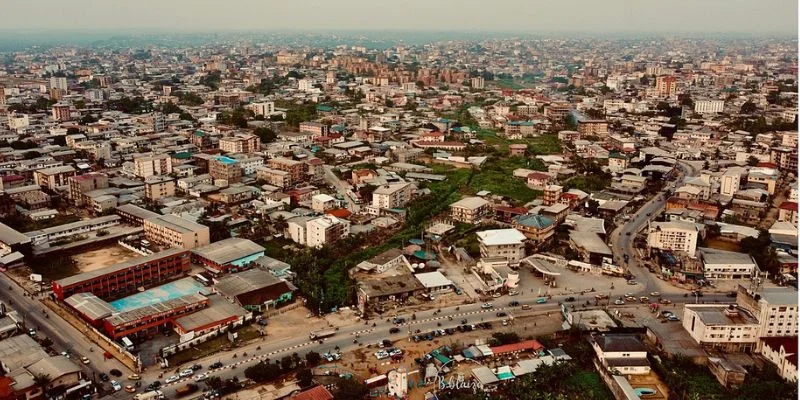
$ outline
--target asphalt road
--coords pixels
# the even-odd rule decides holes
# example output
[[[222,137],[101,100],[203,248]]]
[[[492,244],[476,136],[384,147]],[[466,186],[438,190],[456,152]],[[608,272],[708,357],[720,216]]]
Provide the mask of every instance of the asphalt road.
[[[348,210],[354,213],[360,212],[360,205],[355,203],[354,200],[347,194],[352,192],[348,183],[341,180],[333,173],[331,167],[327,165],[324,165],[324,179],[326,183],[332,185],[336,188],[338,193],[342,195],[348,205]]]
[[[46,307],[38,300],[23,295],[24,290],[6,275],[0,273],[0,300],[19,312],[28,328],[33,328],[37,330],[37,336],[50,338],[53,342],[53,348],[59,352],[67,351],[76,362],[80,356],[86,356],[92,362],[88,365],[79,364],[88,378],[92,378],[94,373],[107,373],[112,369],[117,369],[127,376],[130,372],[125,366],[115,359],[104,360],[103,353],[95,344],[90,342],[86,337],[57,315],[48,310],[46,314],[42,312]]]

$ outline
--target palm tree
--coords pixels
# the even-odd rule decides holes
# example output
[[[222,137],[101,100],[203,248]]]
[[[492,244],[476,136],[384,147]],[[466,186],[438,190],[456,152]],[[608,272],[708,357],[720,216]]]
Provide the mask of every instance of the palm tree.
[[[45,374],[38,373],[33,375],[33,378],[35,385],[43,390],[46,390],[47,385],[51,382],[51,378],[49,375]]]

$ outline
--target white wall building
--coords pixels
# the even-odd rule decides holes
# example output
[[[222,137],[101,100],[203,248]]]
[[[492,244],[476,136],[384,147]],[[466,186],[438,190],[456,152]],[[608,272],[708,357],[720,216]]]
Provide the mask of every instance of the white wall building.
[[[757,320],[747,311],[735,305],[687,304],[684,308],[683,327],[697,343],[704,347],[721,351],[742,352],[754,351],[758,340],[759,325]]]
[[[724,108],[724,100],[697,100],[695,102],[694,111],[701,114],[706,113],[718,113],[723,112]]]
[[[697,249],[697,255],[703,265],[704,276],[708,279],[739,279],[748,278],[757,274],[758,267],[753,257],[746,253],[742,253],[702,247]]]
[[[592,346],[600,363],[610,371],[628,375],[649,374],[650,370],[650,365],[647,359],[647,349],[643,344],[635,335],[627,334],[603,334],[595,337]]]
[[[384,185],[374,190],[372,203],[373,207],[380,209],[400,208],[404,207],[407,202],[411,200],[412,190],[412,186],[408,183],[395,183],[397,184]]]
[[[695,253],[698,236],[698,227],[693,223],[681,221],[672,221],[670,222],[651,222],[649,227],[648,240],[648,246],[651,248],[681,252],[691,255]]]
[[[476,232],[480,245],[481,258],[494,258],[498,257],[505,258],[509,264],[514,265],[518,264],[521,259],[525,257],[525,247],[524,243],[526,238],[519,230],[513,229],[499,229]]]

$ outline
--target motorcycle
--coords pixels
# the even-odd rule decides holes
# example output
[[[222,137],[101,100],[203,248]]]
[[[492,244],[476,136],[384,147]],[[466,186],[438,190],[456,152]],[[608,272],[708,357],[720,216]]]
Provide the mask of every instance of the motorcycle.
[[[244,358],[245,357],[248,355],[245,351],[243,354]]]
[[[451,321],[453,320],[453,317],[452,316],[448,316],[448,320]]]
[[[234,353],[232,356],[232,358],[237,358],[238,354],[237,356],[237,353]]]
[[[373,328],[376,327],[376,323],[373,323],[372,326]]]

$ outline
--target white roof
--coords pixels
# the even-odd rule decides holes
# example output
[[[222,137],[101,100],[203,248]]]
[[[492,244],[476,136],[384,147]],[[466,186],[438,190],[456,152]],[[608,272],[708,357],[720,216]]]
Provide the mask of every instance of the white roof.
[[[522,243],[526,238],[523,234],[516,229],[510,228],[508,229],[501,229],[489,230],[476,233],[483,244],[488,245],[498,245]]]
[[[435,288],[444,286],[448,286],[454,283],[437,270],[433,272],[415,274],[415,276],[422,285],[426,288]]]
[[[479,197],[466,197],[451,204],[451,207],[460,207],[470,209],[476,209],[485,205],[489,202]]]
[[[336,199],[333,197],[329,195],[325,194],[318,194],[314,196],[311,199],[323,202],[335,201]]]

